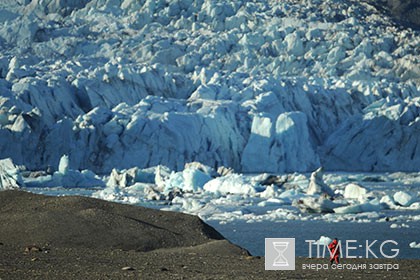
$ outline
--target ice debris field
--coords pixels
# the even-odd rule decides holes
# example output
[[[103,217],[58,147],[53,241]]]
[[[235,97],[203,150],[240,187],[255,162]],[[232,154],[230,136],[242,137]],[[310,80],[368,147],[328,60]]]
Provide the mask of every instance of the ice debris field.
[[[133,168],[125,170],[113,170],[109,176],[99,176],[88,170],[79,171],[70,169],[67,156],[62,156],[58,169],[54,173],[21,171],[8,159],[0,161],[0,173],[3,186],[7,185],[33,192],[50,195],[83,195],[111,201],[155,208],[165,211],[178,211],[198,216],[224,234],[227,238],[249,250],[252,254],[264,255],[264,238],[272,236],[290,236],[299,238],[302,242],[297,246],[297,255],[306,256],[307,250],[303,241],[313,239],[329,233],[348,239],[396,239],[403,249],[399,257],[410,258],[420,258],[418,235],[420,228],[420,173],[323,173],[321,168],[310,174],[296,173],[277,175],[265,173],[244,175],[225,168],[214,169],[196,162],[187,164],[183,170],[176,172],[164,166],[159,166],[145,169]]]
[[[408,229],[420,224],[420,38],[418,30],[402,26],[371,1],[337,0],[278,1],[270,0],[253,1],[175,0],[171,1],[99,0],[3,0],[0,4],[0,166],[0,189],[17,188],[56,195],[79,194],[115,201],[195,214],[212,223],[280,223],[294,220],[361,223],[374,222],[385,223],[390,230]],[[418,248],[419,239],[409,241],[411,249]]]

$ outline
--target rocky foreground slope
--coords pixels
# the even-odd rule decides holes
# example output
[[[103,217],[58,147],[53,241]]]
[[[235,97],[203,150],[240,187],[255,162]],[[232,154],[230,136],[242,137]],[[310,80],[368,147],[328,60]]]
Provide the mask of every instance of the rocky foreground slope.
[[[186,162],[197,161],[213,167],[226,166],[242,172],[276,172],[311,171],[322,165],[327,170],[372,171],[418,171],[420,160],[419,34],[417,30],[402,26],[378,2],[322,0],[292,1],[239,1],[181,0],[177,1],[91,0],[65,1],[7,0],[0,4],[0,158],[11,157],[15,163],[35,170],[57,165],[62,154],[69,154],[72,169],[90,169],[97,173],[108,173],[113,168],[148,167],[162,164],[176,170],[181,170]]]
[[[142,251],[149,251],[163,248],[188,247],[225,239],[217,231],[203,222],[197,217],[179,213],[161,211],[140,207],[107,202],[87,197],[50,197],[13,190],[15,191],[0,191],[0,219],[2,226],[0,230],[0,242],[4,245],[30,246],[29,252],[32,245],[39,248],[71,248],[116,249]]]
[[[145,279],[154,279],[165,274],[174,277],[172,267],[187,269],[184,260],[202,262],[205,256],[211,256],[215,259],[240,259],[248,257],[247,251],[230,243],[215,230],[194,216],[113,203],[85,197],[51,197],[32,194],[20,191],[0,191],[0,278],[5,279],[122,279],[135,276]],[[198,275],[199,265],[189,264],[189,275]]]

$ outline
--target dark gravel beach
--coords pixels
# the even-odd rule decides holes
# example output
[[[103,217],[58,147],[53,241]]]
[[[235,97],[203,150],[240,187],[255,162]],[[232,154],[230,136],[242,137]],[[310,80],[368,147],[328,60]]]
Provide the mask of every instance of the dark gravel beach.
[[[264,271],[264,258],[247,256],[243,255],[223,241],[217,241],[210,244],[195,247],[159,250],[145,253],[132,250],[75,248],[49,248],[47,253],[40,251],[25,253],[24,248],[16,246],[2,245],[0,253],[0,279],[12,279],[151,279],[417,279],[420,272],[420,260],[414,260],[363,260],[357,259],[347,260],[343,263],[365,263],[369,264],[378,263],[399,263],[399,270],[388,271],[384,270],[319,270],[301,270],[302,263],[327,263],[327,260],[306,259],[298,258],[296,264],[298,268],[294,271]]]
[[[420,260],[349,259],[343,260],[343,264],[380,264],[387,263],[400,265],[398,270],[375,269],[357,270],[302,270],[302,264],[318,263],[323,264],[327,263],[327,259],[313,259],[297,258],[295,271],[264,271],[264,258],[249,256],[247,252],[227,241],[213,229],[195,217],[177,213],[166,212],[79,197],[49,197],[17,191],[2,191],[0,197],[0,279],[159,279],[300,279],[304,278],[343,279],[416,279],[420,271]]]

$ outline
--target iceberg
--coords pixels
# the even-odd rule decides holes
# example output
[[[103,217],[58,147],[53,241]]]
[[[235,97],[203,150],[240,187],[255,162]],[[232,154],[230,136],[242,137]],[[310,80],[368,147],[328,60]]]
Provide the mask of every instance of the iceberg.
[[[406,207],[410,206],[414,201],[415,203],[416,196],[407,192],[401,191],[399,191],[395,193],[393,197],[395,202],[400,205]]]
[[[333,239],[329,238],[331,237],[325,236],[321,236],[314,244],[320,245],[324,245],[327,246],[331,243]]]
[[[172,172],[165,184],[164,192],[169,193],[170,191],[179,190],[185,192],[197,192],[204,189],[203,188],[205,184],[212,179],[209,175],[197,169],[191,168],[187,168],[180,172]]]
[[[211,180],[206,183],[202,188],[207,192],[218,194],[237,194],[250,195],[254,195],[263,188],[260,185],[251,181],[248,177],[242,176],[238,174],[232,174],[221,177],[218,177]]]
[[[327,186],[323,180],[323,168],[318,168],[317,170],[311,173],[310,180],[309,184],[306,191],[307,194],[310,195],[319,194],[317,195],[325,194],[329,196],[334,196],[334,192],[328,185]]]
[[[51,174],[41,174],[41,176],[32,177],[24,178],[24,181],[27,187],[32,188],[57,187],[72,188],[84,188],[105,187],[105,182],[98,176],[93,172],[89,170],[74,170],[69,167],[69,159],[68,155],[63,155],[60,160],[58,168],[58,171],[56,171]]]
[[[111,187],[118,186],[123,188],[128,187],[140,182],[154,184],[155,182],[155,178],[157,173],[156,168],[142,169],[136,167],[125,170],[121,170],[113,169],[107,181],[106,185]]]
[[[13,163],[12,159],[8,158],[4,159],[0,159],[0,190],[13,189],[15,189],[20,188],[25,186],[24,182],[22,178],[21,173],[18,167]]]
[[[292,204],[299,208],[302,212],[315,213],[334,213],[335,209],[339,207],[343,206],[343,204],[337,203],[321,196],[321,197],[317,198],[311,197],[306,197],[302,198],[297,201],[296,201]]]
[[[366,188],[363,187],[353,183],[346,185],[344,192],[344,198],[349,199],[353,199],[357,200],[361,202],[363,201],[367,193],[367,192]]]

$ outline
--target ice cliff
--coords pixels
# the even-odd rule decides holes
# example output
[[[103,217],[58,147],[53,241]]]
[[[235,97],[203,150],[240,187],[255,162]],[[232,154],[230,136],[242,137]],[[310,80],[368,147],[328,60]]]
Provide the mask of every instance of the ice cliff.
[[[0,3],[0,158],[12,158],[13,162],[31,169],[45,169],[49,166],[57,166],[62,155],[69,155],[72,170],[90,169],[97,173],[108,173],[114,168],[147,167],[165,165],[172,169],[183,170],[185,163],[196,161],[213,167],[226,166],[241,172],[275,172],[312,171],[323,165],[325,170],[370,171],[419,171],[420,164],[420,39],[418,30],[402,27],[368,1],[336,0],[276,1],[150,0],[81,0],[73,1],[51,0],[5,0]]]

